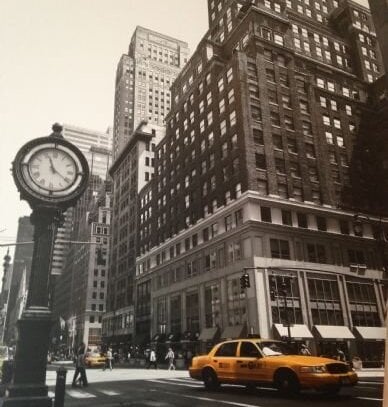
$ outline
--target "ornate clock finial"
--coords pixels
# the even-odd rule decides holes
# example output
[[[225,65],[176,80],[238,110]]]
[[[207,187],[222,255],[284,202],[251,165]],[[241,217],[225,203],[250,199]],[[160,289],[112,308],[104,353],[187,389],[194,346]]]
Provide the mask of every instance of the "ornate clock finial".
[[[51,136],[54,136],[63,138],[62,132],[63,128],[63,126],[57,122],[52,125],[53,134],[52,132]]]

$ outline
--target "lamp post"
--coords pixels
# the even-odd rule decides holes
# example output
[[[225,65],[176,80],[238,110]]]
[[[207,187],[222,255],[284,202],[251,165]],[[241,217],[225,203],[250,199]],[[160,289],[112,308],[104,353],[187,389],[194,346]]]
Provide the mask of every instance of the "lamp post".
[[[49,289],[52,252],[56,229],[63,219],[63,212],[69,207],[75,204],[86,188],[89,174],[89,170],[87,162],[81,151],[69,142],[63,139],[61,126],[56,124],[52,126],[53,132],[50,136],[34,139],[24,145],[17,153],[12,168],[14,180],[22,199],[27,201],[32,209],[31,221],[34,226],[34,246],[26,307],[18,323],[18,338],[15,357],[13,380],[3,404],[6,407],[51,407],[52,401],[48,394],[48,389],[45,383],[46,379],[46,369],[50,330],[52,323],[52,315],[49,306]]]

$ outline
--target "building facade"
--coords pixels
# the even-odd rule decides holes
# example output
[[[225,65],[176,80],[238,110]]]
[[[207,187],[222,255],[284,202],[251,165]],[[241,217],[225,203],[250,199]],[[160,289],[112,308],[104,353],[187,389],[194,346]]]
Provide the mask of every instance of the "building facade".
[[[58,227],[54,247],[51,273],[53,290],[52,307],[55,321],[52,333],[52,340],[53,348],[64,347],[71,347],[83,341],[88,344],[96,346],[101,343],[101,316],[105,309],[107,268],[96,266],[97,257],[96,252],[100,247],[104,252],[104,257],[107,257],[110,217],[110,191],[105,191],[109,184],[107,180],[108,172],[111,162],[112,130],[108,129],[105,133],[83,128],[77,126],[65,124],[63,128],[63,137],[79,148],[88,161],[90,173],[90,179],[87,191],[81,198],[74,208],[69,208],[64,214],[64,221],[62,226]],[[106,223],[105,227],[95,225],[99,223]],[[92,280],[96,271],[98,278]],[[97,280],[98,287],[93,286]]]
[[[149,182],[154,174],[154,153],[156,145],[164,136],[166,128],[142,122],[135,131],[124,149],[111,167],[110,172],[113,182],[112,234],[111,241],[111,249],[107,306],[107,313],[104,317],[103,326],[103,334],[106,342],[117,345],[126,345],[134,339],[134,285],[136,258],[138,251],[138,227],[139,223],[138,202],[138,194]],[[139,326],[139,332],[149,332],[149,315],[145,321],[137,318]]]
[[[112,257],[110,263],[107,314],[104,318],[104,336],[110,344],[127,344],[133,340],[134,326],[134,288],[135,264],[138,251],[137,247],[138,235],[138,193],[153,176],[154,154],[155,146],[165,134],[165,118],[170,111],[171,103],[170,87],[184,65],[187,61],[189,52],[187,43],[154,31],[137,26],[129,46],[128,54],[124,54],[119,61],[116,73],[113,142],[113,163],[110,173],[113,183],[112,240]],[[139,328],[148,333],[149,315],[145,326]]]
[[[363,111],[369,100],[371,85],[384,71],[381,56],[369,10],[352,1],[318,0],[314,2],[259,0],[246,2],[209,0],[209,29],[171,89],[172,109],[166,120],[166,136],[157,146],[155,156],[155,176],[151,182],[152,202],[144,200],[147,189],[140,197],[140,227],[136,287],[151,287],[143,302],[150,305],[151,336],[164,333],[178,347],[204,347],[216,339],[254,333],[264,337],[285,337],[299,347],[301,341],[308,341],[317,354],[333,355],[340,346],[349,357],[358,355],[371,364],[381,364],[384,341],[384,300],[382,284],[384,261],[381,255],[376,227],[386,227],[386,222],[370,214],[355,225],[355,203],[349,205],[345,198],[350,182],[349,169]],[[245,269],[250,278],[250,287],[240,289],[240,278]],[[137,308],[144,306],[138,298]]]
[[[108,272],[111,205],[111,186],[109,182],[103,180],[94,174],[85,193],[74,208],[72,217],[73,227],[70,237],[71,241],[79,242],[69,245],[64,270],[57,280],[54,302],[54,312],[57,323],[54,330],[53,337],[54,348],[66,348],[71,349],[83,342],[90,348],[100,347],[101,343],[101,332],[102,316],[106,310],[105,306]]]
[[[123,55],[118,64],[116,73],[114,115],[113,160],[117,158],[128,142],[132,134],[139,124],[144,121],[161,126],[165,126],[165,118],[169,111],[171,103],[170,92],[170,87],[179,72],[187,61],[189,51],[186,43],[157,32],[138,26],[135,30],[130,43],[128,53]]]
[[[99,176],[105,181],[111,161],[112,135],[112,129],[109,128],[105,133],[93,130],[87,129],[72,125],[64,124],[62,133],[65,139],[77,146],[83,153],[89,164],[90,174]],[[64,221],[62,226],[57,228],[56,241],[54,245],[51,272],[52,275],[60,275],[63,269],[68,249],[68,241],[70,240],[73,211],[70,207],[64,214]]]

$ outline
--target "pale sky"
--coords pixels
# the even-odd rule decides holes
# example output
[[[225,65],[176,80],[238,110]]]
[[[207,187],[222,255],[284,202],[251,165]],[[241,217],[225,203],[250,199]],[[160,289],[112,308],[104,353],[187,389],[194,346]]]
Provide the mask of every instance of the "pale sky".
[[[114,84],[116,66],[122,54],[127,52],[130,39],[137,24],[188,42],[192,53],[207,29],[207,0],[4,0],[0,0],[0,150],[2,154],[0,165],[0,243],[15,241],[17,229],[17,219],[21,216],[30,215],[31,211],[27,204],[20,200],[10,172],[11,164],[19,148],[30,139],[48,135],[54,122],[68,123],[104,132],[113,122]],[[0,248],[0,276],[2,273],[2,261],[7,248]]]
[[[28,140],[50,134],[52,124],[56,122],[67,123],[96,130],[105,131],[113,122],[114,83],[116,66],[121,55],[127,52],[130,39],[137,24],[188,42],[192,53],[207,29],[207,0],[0,0],[0,150],[2,157],[0,164],[0,243],[16,241],[17,221],[20,216],[30,215],[31,211],[27,204],[20,200],[10,172],[11,164],[19,148]],[[1,264],[7,248],[0,247],[0,276],[3,270]],[[366,6],[367,0],[357,0]]]

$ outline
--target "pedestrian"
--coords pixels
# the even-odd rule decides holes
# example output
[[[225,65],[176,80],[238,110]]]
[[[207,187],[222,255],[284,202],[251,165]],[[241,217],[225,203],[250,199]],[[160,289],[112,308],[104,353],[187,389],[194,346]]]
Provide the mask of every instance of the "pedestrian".
[[[346,362],[346,358],[344,353],[339,347],[337,350],[337,360],[344,362]]]
[[[108,366],[111,371],[112,369],[112,360],[113,358],[112,353],[112,349],[110,348],[108,348],[106,356],[105,364],[103,368],[104,371]]]
[[[147,369],[148,369],[152,366],[150,365],[154,366],[155,369],[157,369],[157,360],[156,353],[154,349],[151,349],[149,357],[149,363]]]
[[[76,364],[76,368],[74,374],[72,383],[72,387],[76,387],[76,386],[78,375],[80,375],[80,381],[83,385],[84,387],[88,387],[88,383],[86,375],[85,364],[85,345],[83,342],[78,349],[77,354]]]
[[[173,351],[172,348],[169,348],[167,354],[166,353],[165,359],[168,360],[169,365],[168,366],[168,370],[175,370],[175,367],[174,362],[175,356]]]
[[[307,346],[308,345],[302,344],[301,346],[300,353],[301,355],[310,356],[311,356],[311,353]]]

